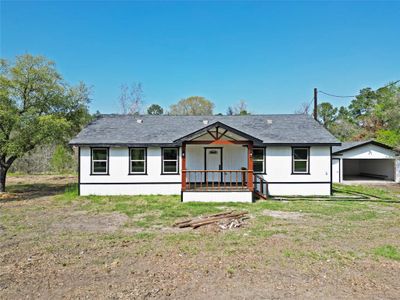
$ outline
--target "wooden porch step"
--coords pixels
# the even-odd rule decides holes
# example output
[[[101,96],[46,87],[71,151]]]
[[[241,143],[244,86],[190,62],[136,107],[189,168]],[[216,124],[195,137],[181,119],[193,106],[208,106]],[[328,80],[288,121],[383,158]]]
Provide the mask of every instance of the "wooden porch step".
[[[260,198],[264,199],[265,201],[267,198],[267,196],[263,194],[259,193],[261,192],[255,191],[254,190],[254,194]]]

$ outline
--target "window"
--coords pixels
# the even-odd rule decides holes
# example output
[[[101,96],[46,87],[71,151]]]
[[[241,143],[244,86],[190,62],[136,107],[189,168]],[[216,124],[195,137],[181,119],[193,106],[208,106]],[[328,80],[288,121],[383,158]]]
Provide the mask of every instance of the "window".
[[[254,148],[253,151],[253,169],[254,173],[265,173],[265,148]]]
[[[130,174],[146,174],[147,166],[147,153],[146,148],[130,148]]]
[[[108,175],[108,148],[92,148],[91,159],[92,157],[91,170],[91,174],[98,175]]]
[[[308,174],[309,172],[309,148],[293,148],[292,151],[293,164],[292,168],[293,174]]]
[[[179,154],[178,148],[162,148],[162,174],[178,174],[179,172],[179,167],[178,162],[179,164],[178,156],[178,152]]]

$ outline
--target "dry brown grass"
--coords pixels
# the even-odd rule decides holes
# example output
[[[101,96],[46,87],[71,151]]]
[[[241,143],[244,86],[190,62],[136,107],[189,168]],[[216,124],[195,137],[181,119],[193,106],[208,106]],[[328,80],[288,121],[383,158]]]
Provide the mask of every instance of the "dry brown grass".
[[[400,293],[400,262],[396,259],[400,244],[400,204],[389,201],[366,202],[352,201],[269,201],[247,204],[181,204],[178,197],[149,196],[145,197],[76,197],[73,190],[60,196],[66,185],[74,181],[73,177],[36,176],[35,178],[10,177],[10,191],[19,197],[0,200],[0,298],[156,298],[191,299],[296,298],[379,298],[396,299]],[[195,230],[170,228],[174,221],[187,217],[229,209],[246,209],[252,217],[243,228],[229,231],[218,231],[211,227]]]

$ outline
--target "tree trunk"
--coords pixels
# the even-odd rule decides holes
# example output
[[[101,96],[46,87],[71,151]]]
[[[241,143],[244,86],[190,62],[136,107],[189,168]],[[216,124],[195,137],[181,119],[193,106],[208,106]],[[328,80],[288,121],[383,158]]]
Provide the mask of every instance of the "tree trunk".
[[[0,192],[5,192],[6,190],[6,173],[7,175],[8,168],[5,167],[0,165]]]

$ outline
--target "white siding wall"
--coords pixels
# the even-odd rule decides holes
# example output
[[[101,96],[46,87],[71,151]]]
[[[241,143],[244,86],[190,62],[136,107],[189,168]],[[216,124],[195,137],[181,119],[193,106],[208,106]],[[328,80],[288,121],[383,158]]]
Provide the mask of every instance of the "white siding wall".
[[[400,159],[397,159],[395,163],[396,168],[395,173],[396,173],[395,180],[396,182],[400,183]]]
[[[341,180],[341,174],[340,170],[341,166],[340,167],[341,161],[340,159],[333,159],[332,162],[332,181],[336,183],[339,183]]]
[[[81,170],[81,184],[80,189],[81,195],[97,194],[102,195],[119,195],[123,194],[127,195],[144,194],[179,194],[181,190],[181,175],[161,175],[161,147],[151,147],[147,148],[147,175],[129,175],[129,155],[127,147],[111,147],[109,150],[109,175],[90,175],[91,155],[90,147],[81,147],[81,162],[80,166]],[[91,185],[87,183],[96,183]],[[178,163],[181,167],[181,162]],[[149,183],[155,183],[154,185]]]
[[[316,196],[316,195],[321,196],[330,196],[330,183],[326,183],[324,184],[320,183],[316,184],[310,183],[304,183],[298,184],[294,183],[290,184],[269,184],[269,194],[272,196]]]
[[[179,194],[181,190],[181,174],[175,175],[161,175],[161,147],[147,147],[147,175],[129,175],[129,156],[127,147],[110,147],[109,152],[109,175],[90,175],[90,147],[81,147],[81,159],[80,163],[81,171],[80,180],[81,184],[80,189],[82,195],[95,194],[110,195],[161,194]],[[311,146],[310,151],[310,175],[292,175],[292,148],[288,146],[267,146],[266,151],[266,175],[262,175],[269,183],[269,190],[271,195],[330,195],[330,146]],[[243,167],[247,167],[247,148],[239,145],[229,145],[223,147],[223,169],[238,170]],[[204,169],[204,145],[188,145],[186,153],[187,163],[187,169],[198,170]],[[181,170],[181,160],[179,166]]]
[[[292,147],[288,146],[270,146],[266,148],[266,175],[263,176],[269,184],[269,191],[270,195],[330,195],[330,179],[331,166],[330,147],[326,146],[314,146],[310,147],[310,174],[299,175],[299,174],[292,175]]]

